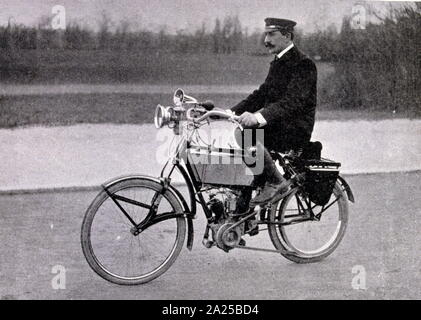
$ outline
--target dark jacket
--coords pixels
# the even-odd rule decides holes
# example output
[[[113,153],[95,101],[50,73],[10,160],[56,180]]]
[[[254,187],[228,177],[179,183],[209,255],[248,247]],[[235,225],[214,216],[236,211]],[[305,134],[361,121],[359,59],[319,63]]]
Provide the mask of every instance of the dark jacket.
[[[297,50],[295,45],[279,59],[272,61],[270,67],[268,75],[264,83],[248,97],[231,109],[238,115],[247,111],[253,113],[258,111],[263,108],[260,112],[266,120],[268,124],[264,127],[265,133],[265,147],[270,150],[285,151],[292,149],[297,149],[307,144],[310,140],[314,125],[315,111],[317,99],[317,71],[314,62]]]

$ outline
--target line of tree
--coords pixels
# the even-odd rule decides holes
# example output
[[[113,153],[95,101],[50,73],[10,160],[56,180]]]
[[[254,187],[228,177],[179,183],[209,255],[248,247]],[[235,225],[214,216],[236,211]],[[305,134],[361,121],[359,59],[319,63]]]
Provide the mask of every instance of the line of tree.
[[[46,19],[36,27],[29,27],[22,25],[14,25],[0,26],[0,49],[7,49],[11,50],[20,49],[58,49],[81,50],[162,50],[170,52],[186,53],[191,52],[210,52],[220,54],[242,53],[249,54],[259,53],[261,49],[259,43],[261,39],[261,32],[257,31],[249,35],[241,25],[238,16],[227,16],[221,21],[218,17],[215,21],[214,30],[207,30],[204,22],[200,28],[193,32],[187,32],[183,29],[177,30],[175,34],[168,34],[163,26],[158,32],[142,30],[133,32],[129,23],[122,20],[116,27],[112,28],[113,23],[109,17],[103,13],[98,28],[96,32],[75,22],[68,23],[64,31],[51,29],[48,19]]]

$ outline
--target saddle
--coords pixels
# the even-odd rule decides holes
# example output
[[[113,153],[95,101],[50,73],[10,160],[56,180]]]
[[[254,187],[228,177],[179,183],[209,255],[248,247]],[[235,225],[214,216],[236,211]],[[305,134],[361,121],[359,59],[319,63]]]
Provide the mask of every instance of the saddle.
[[[301,156],[302,159],[311,160],[320,160],[321,158],[321,152],[323,147],[321,142],[320,141],[316,141],[314,142],[310,142],[303,148]]]

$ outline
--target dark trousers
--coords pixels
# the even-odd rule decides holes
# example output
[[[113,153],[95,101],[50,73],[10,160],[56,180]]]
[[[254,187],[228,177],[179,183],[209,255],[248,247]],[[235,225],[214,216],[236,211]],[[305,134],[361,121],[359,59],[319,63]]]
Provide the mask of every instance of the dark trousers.
[[[256,171],[253,182],[253,186],[262,186],[266,183],[280,184],[285,181],[285,179],[276,167],[271,156],[269,151],[264,145],[264,141],[258,138],[262,136],[263,130],[259,133],[252,129],[245,129],[244,131],[236,130],[235,135],[236,140],[239,146],[247,153],[254,148],[256,161],[263,161],[263,169]],[[236,213],[244,213],[248,208],[252,193],[252,189],[248,188],[242,190],[237,200]],[[262,168],[261,163],[257,163],[255,168]]]

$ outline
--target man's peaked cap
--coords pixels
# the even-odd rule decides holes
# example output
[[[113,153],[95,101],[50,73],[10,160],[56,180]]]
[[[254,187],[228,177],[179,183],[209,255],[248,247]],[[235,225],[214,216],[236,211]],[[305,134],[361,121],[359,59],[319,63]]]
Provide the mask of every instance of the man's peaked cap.
[[[286,19],[272,18],[267,18],[263,21],[265,21],[265,32],[280,31],[285,31],[292,32],[294,27],[296,24],[296,22],[291,20]]]

